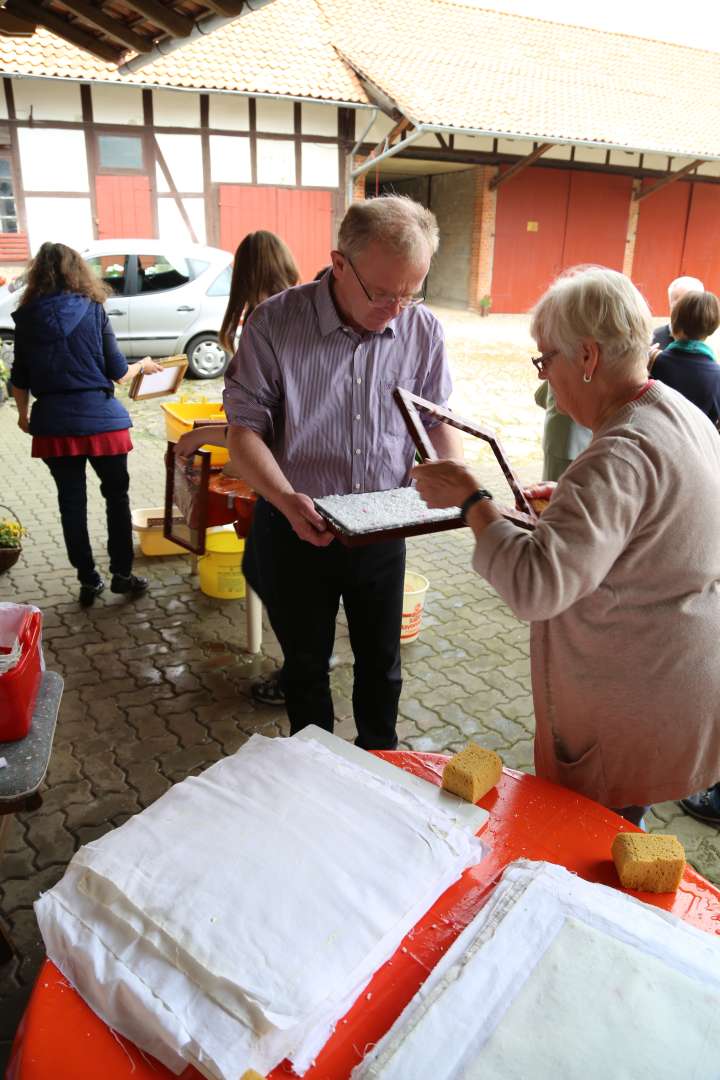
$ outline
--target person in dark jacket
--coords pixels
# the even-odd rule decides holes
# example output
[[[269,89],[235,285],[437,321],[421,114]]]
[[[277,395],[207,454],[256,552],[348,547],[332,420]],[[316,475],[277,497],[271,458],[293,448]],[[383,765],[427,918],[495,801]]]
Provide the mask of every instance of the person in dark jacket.
[[[668,287],[667,293],[668,297],[668,308],[670,312],[677,302],[689,291],[704,292],[704,283],[697,278],[689,276],[682,276],[673,280]],[[670,323],[657,327],[653,333],[650,356],[652,360],[672,342],[673,338]]]
[[[112,592],[139,595],[147,589],[147,580],[132,574],[133,554],[127,456],[132,447],[129,431],[132,422],[125,407],[114,397],[113,383],[123,383],[142,371],[154,372],[162,369],[148,358],[129,365],[120,351],[102,304],[109,292],[76,251],[63,244],[43,243],[29,269],[26,285],[14,317],[16,328],[11,381],[19,415],[18,426],[33,437],[32,456],[44,459],[55,481],[65,542],[70,563],[76,569],[80,587],[80,604],[88,607],[106,587],[95,565],[87,524],[86,465],[88,461],[98,477],[106,506]],[[30,395],[35,399],[29,414]]]
[[[716,424],[720,419],[720,367],[711,348],[706,343],[706,339],[715,332],[720,324],[720,302],[712,292],[686,292],[676,303],[671,312],[671,329],[674,340],[660,353],[651,368],[652,377],[670,386],[692,402]]]

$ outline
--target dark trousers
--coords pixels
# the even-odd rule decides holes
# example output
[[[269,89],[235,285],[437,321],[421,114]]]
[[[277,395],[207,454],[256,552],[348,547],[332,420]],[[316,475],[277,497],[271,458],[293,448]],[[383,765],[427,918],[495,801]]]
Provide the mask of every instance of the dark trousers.
[[[76,570],[78,579],[83,584],[96,585],[100,578],[96,568],[88,531],[87,514],[86,465],[88,461],[100,480],[100,489],[106,503],[108,541],[107,545],[111,573],[126,576],[130,574],[133,561],[132,527],[129,500],[129,477],[127,467],[127,454],[104,456],[65,456],[44,459],[57,485],[58,499],[64,537],[69,561]]]
[[[343,599],[354,658],[353,712],[358,733],[357,744],[367,749],[392,749],[397,745],[396,724],[401,687],[400,637],[405,563],[405,540],[396,540],[350,549],[335,541],[326,548],[318,548],[297,538],[286,518],[265,501],[259,498],[246,548],[243,569],[248,581],[262,599],[284,655],[285,698],[292,734],[312,723],[332,732],[334,719],[328,665],[332,653],[339,602]]]

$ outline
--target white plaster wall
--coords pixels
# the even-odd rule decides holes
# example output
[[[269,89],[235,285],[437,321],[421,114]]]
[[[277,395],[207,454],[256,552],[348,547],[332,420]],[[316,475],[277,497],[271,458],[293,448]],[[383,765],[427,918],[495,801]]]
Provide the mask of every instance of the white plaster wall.
[[[30,197],[25,200],[26,215],[31,253],[34,254],[44,241],[60,242],[80,250],[93,240],[93,228],[90,198],[86,197],[55,198],[51,197]]]
[[[33,118],[39,120],[56,120],[77,122],[82,121],[82,110],[79,84],[60,80],[28,79],[13,79],[12,84],[17,119],[29,119],[31,108]]]
[[[200,97],[198,93],[183,91],[157,90],[155,88],[152,92],[153,100],[153,117],[155,126],[169,126],[200,127]]]
[[[0,86],[0,119],[7,119],[8,115],[6,99],[4,90],[4,86]]]
[[[661,171],[667,171],[669,166],[669,159],[667,155],[647,153],[643,155],[643,165],[648,168]]]
[[[393,120],[380,111],[378,114],[371,128],[365,137],[365,142],[376,143],[391,131],[395,124]]]
[[[97,83],[91,86],[91,90],[94,122],[103,123],[141,125],[143,121],[143,115],[142,92],[140,88]]]
[[[493,145],[494,139],[490,136],[471,136],[454,134],[454,147],[458,150],[472,150],[481,152],[493,150]]]
[[[270,140],[257,138],[257,180],[259,184],[280,185],[296,185],[295,154],[295,145],[293,141],[277,140]]]
[[[256,103],[256,127],[258,132],[289,134],[294,132],[294,102],[257,98]]]
[[[575,149],[575,161],[580,162],[598,164],[602,164],[605,162],[606,152],[603,148],[585,147],[577,146]]]
[[[422,136],[418,139],[415,139],[411,145],[420,147],[421,146],[431,147],[437,149],[441,147],[435,134],[430,133]],[[408,134],[411,136],[412,132]]]
[[[720,176],[720,162],[707,162],[699,166],[697,171],[699,175],[716,176]]]
[[[339,157],[337,145],[325,143],[303,143],[301,149],[302,186],[339,187]]]
[[[158,209],[158,226],[160,239],[169,241],[174,244],[192,242],[191,237],[181,215],[175,200],[171,197],[159,197],[157,201]],[[206,243],[204,199],[200,198],[183,198],[182,203],[193,226],[199,244]]]
[[[303,103],[301,107],[301,129],[303,134],[318,135],[337,137],[338,133],[338,107],[319,104]]]
[[[204,187],[203,180],[201,136],[186,134],[161,134],[156,135],[157,141],[177,190],[181,192],[202,192]],[[170,190],[160,166],[156,164],[156,179],[158,192],[166,192]]]
[[[513,139],[498,139],[498,152],[501,153],[521,156],[525,156],[533,152],[534,148],[534,144],[531,140]]]
[[[209,94],[209,125],[211,129],[249,130],[249,103],[248,98],[239,95],[229,94]]]
[[[87,192],[89,188],[84,132],[78,130],[18,128],[19,155],[24,189],[31,191],[66,191]]]
[[[680,170],[695,160],[693,157],[681,157],[673,157],[669,159],[669,171],[675,172]]]
[[[558,160],[570,160],[571,156],[572,147],[568,145],[556,145],[541,156],[544,158]]]
[[[252,178],[250,147],[249,137],[237,136],[211,135],[209,139],[210,146],[211,176],[212,181],[216,183],[250,183]]]
[[[610,153],[610,164],[620,166],[638,167],[640,163],[640,154],[621,150],[612,150]]]

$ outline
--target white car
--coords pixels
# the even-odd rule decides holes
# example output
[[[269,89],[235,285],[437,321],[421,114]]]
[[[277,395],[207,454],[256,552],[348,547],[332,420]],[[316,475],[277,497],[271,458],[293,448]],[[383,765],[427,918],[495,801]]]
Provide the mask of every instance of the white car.
[[[130,359],[145,356],[159,357],[187,353],[190,373],[197,378],[208,379],[222,375],[230,359],[220,344],[218,335],[229,297],[233,255],[217,248],[188,244],[180,246],[164,240],[120,239],[93,242],[82,251],[83,256],[114,292],[104,304],[122,352]],[[6,355],[14,337],[13,313],[22,290],[17,288],[0,298],[0,334]]]

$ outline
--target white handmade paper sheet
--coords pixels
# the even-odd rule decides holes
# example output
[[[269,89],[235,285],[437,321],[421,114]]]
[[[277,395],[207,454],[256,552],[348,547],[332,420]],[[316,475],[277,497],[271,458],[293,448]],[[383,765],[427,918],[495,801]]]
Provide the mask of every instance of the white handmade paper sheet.
[[[680,1075],[706,1077],[718,1075],[717,1058],[720,1041],[720,942],[673,917],[604,886],[590,884],[551,864],[519,862],[509,867],[492,898],[446,954],[388,1034],[353,1072],[353,1080],[551,1080],[607,1080],[673,1080]]]
[[[177,1070],[179,1060],[191,1061],[209,1076],[234,1077],[250,1065],[264,1073],[290,1053],[302,1071],[371,976],[395,950],[404,935],[463,870],[482,857],[482,844],[443,810],[432,811],[414,793],[379,778],[314,742],[253,737],[239,753],[176,787],[121,828],[79,851],[61,883],[36,904],[49,955],[105,1021]]]

